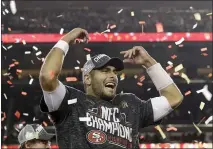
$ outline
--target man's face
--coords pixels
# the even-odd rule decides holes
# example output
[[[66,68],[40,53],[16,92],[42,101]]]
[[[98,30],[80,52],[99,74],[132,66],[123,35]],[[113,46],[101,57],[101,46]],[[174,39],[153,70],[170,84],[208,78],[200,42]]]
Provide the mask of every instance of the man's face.
[[[32,141],[27,141],[29,142],[25,144],[26,148],[33,148],[46,149],[50,149],[50,143],[48,141],[40,140],[30,140]]]
[[[93,72],[91,74],[91,86],[94,93],[96,95],[101,98],[108,99],[110,100],[111,99],[116,95],[116,91],[118,83],[117,73],[115,67],[111,66],[107,66],[97,70],[93,70]]]

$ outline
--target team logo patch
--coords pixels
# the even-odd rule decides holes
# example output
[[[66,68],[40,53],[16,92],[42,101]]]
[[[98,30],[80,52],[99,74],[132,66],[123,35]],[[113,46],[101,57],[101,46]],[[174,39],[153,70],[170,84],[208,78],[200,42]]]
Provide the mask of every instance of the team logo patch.
[[[92,130],[88,132],[87,135],[87,139],[90,143],[97,144],[102,144],[106,142],[107,137],[105,133],[101,131],[97,130]]]

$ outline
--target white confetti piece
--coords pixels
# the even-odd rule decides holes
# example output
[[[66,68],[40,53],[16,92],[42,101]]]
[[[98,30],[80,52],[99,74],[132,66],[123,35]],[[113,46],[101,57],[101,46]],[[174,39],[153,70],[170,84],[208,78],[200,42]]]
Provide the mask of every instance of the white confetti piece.
[[[200,103],[200,107],[199,107],[201,111],[204,107],[206,105],[204,104],[206,103],[202,102]]]
[[[26,45],[26,41],[24,40],[22,40],[23,45]]]
[[[5,93],[3,94],[5,98],[6,100],[7,98],[7,97]]]
[[[185,40],[183,36],[180,40],[175,42],[176,45],[179,45],[180,44]]]
[[[45,58],[40,59],[42,60],[43,63],[45,60]]]
[[[181,64],[179,64],[179,65],[175,67],[175,72],[177,72],[183,69],[183,65]]]
[[[17,10],[15,1],[13,0],[11,0],[10,3],[10,7],[12,14],[16,14]]]
[[[20,17],[21,20],[25,20],[25,18],[24,17]]]
[[[37,51],[39,49],[35,46],[32,47],[32,48]]]
[[[131,14],[131,16],[134,16],[134,11],[132,11]]]
[[[102,32],[100,33],[102,34],[108,32],[110,32],[110,29],[108,29]]]
[[[42,54],[41,50],[40,52],[39,50],[36,54],[36,56],[38,56]]]
[[[62,35],[64,31],[64,29],[62,27],[60,30],[60,34]]]
[[[12,45],[11,45],[6,48],[9,49],[10,49],[14,46]]]
[[[2,46],[7,52],[7,48],[2,45]]]
[[[5,11],[8,15],[9,13],[8,9],[5,9]]]
[[[211,101],[212,95],[212,94],[208,89],[208,85],[206,85],[203,87],[204,88],[196,91],[198,94],[201,93],[203,94],[205,98],[209,101]]]
[[[89,117],[79,117],[79,121],[91,121],[91,118]]]
[[[195,29],[197,27],[197,23],[195,24],[194,24],[192,29]]]
[[[185,73],[181,73],[181,77],[186,80],[186,81],[188,85],[191,81]]]
[[[188,110],[188,114],[191,114],[190,110],[189,112]]]
[[[91,59],[91,57],[89,53],[88,55],[87,53],[86,58],[87,61]]]
[[[77,98],[72,99],[68,100],[68,105],[72,104],[77,103]]]
[[[122,9],[121,9],[117,12],[120,13],[124,10]]]
[[[170,61],[166,62],[170,65],[172,65],[174,64]]]
[[[213,116],[210,116],[205,122],[205,123],[207,126],[210,122],[211,121],[213,120]]]
[[[205,48],[201,48],[201,52],[207,51],[207,50],[206,46]]]
[[[77,63],[80,64],[80,62],[81,61],[77,60]]]
[[[116,28],[116,25],[112,25],[111,24],[110,29],[112,29]]]
[[[31,60],[31,63],[34,64],[34,62],[35,61]]]
[[[164,133],[159,125],[158,124],[155,128],[158,130],[162,138],[165,139],[166,137],[165,133]]]
[[[5,4],[2,0],[2,5],[5,6]]]
[[[79,67],[74,67],[74,69],[78,70],[79,69],[81,68]]]
[[[27,113],[23,113],[24,116],[29,116],[29,114]]]
[[[3,10],[3,15],[6,15],[4,11]]]
[[[193,123],[194,126],[201,135],[202,132],[198,126],[193,122]]]
[[[212,11],[211,13],[207,13],[206,15],[212,15]]]
[[[194,16],[195,20],[200,21],[201,20],[201,16],[200,13],[195,13]]]
[[[30,86],[31,85],[34,79],[32,77],[29,82]]]
[[[31,54],[31,51],[25,51],[25,54]]]
[[[57,18],[63,17],[63,15],[58,15]]]
[[[7,126],[4,126],[4,129],[7,130]]]
[[[33,121],[37,121],[38,119],[37,120],[34,116]]]
[[[151,89],[152,88],[148,88],[147,91],[150,91]]]

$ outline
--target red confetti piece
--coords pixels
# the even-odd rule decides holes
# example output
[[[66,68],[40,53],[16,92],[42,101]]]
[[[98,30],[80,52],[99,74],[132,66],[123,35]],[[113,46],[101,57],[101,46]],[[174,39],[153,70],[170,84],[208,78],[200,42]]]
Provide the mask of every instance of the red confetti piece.
[[[1,121],[4,121],[6,117],[6,113],[4,112],[0,112],[3,113],[3,118],[2,116]]]
[[[165,130],[169,131],[174,130],[172,131],[177,131],[177,128],[175,127],[169,127]]]
[[[174,72],[173,75],[175,76],[179,75],[179,72]]]
[[[75,77],[67,77],[66,80],[67,82],[71,81],[72,82],[77,81],[77,78]]]
[[[116,25],[112,25],[111,27],[110,25],[110,29],[112,29],[116,28]]]
[[[8,31],[12,31],[11,28],[8,28]]]
[[[143,84],[141,82],[137,82],[137,85],[142,86]]]
[[[207,50],[206,46],[205,48],[201,48],[201,50],[202,52],[207,51]]]
[[[11,85],[12,85],[12,82],[8,80],[7,83]]]
[[[15,65],[19,65],[19,62],[15,61],[17,62],[14,62]]]
[[[44,120],[42,123],[45,127],[48,126],[48,125]]]
[[[20,113],[21,112],[17,111],[16,110],[15,115],[19,120],[20,116]]]
[[[145,80],[145,76],[141,76],[140,78],[140,82],[144,81]]]
[[[176,55],[172,55],[171,58],[174,59],[178,57]]]
[[[22,73],[22,70],[19,69],[15,70],[19,73]]]
[[[207,53],[203,53],[200,55],[207,56],[209,55]]]
[[[10,64],[9,66],[10,68],[15,66],[15,64]]]
[[[172,45],[168,45],[168,48],[172,48]]]
[[[187,91],[185,94],[186,97],[188,95],[191,94],[191,91]]]
[[[89,52],[92,50],[88,48],[85,48],[83,49]]]
[[[21,92],[22,95],[26,96],[28,94],[25,92]]]
[[[168,70],[172,68],[173,66],[174,65],[170,65],[166,67],[166,70]]]

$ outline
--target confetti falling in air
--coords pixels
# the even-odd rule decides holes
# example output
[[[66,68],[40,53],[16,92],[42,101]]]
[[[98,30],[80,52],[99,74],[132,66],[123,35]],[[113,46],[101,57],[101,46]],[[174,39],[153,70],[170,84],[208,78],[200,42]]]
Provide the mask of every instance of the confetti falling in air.
[[[201,17],[200,13],[195,13],[194,16],[195,20],[200,21],[201,21]]]
[[[20,113],[21,112],[17,111],[16,110],[15,115],[19,120],[20,116]]]
[[[45,127],[48,126],[48,125],[44,120],[42,123]]]
[[[181,73],[181,77],[186,80],[187,84],[190,84],[191,81],[190,80],[186,74],[185,73]]]
[[[31,85],[34,79],[32,77],[29,82],[30,86]]]
[[[118,12],[118,14],[122,12],[123,10],[124,9],[120,9]]]
[[[75,71],[76,70],[80,69],[80,67],[74,67]]]
[[[207,13],[206,15],[212,15],[212,11],[211,13]]]
[[[176,71],[174,72],[177,72],[183,69],[184,68],[182,64],[178,64],[180,65],[176,66],[174,70]]]
[[[166,62],[170,65],[172,65],[174,64],[170,61]]]
[[[2,45],[2,46],[7,52],[7,48]]]
[[[12,45],[11,45],[7,47],[8,50],[12,48],[14,46]]]
[[[169,127],[165,129],[168,131],[177,131],[177,128],[172,126]]]
[[[63,15],[58,15],[57,18],[63,17]]]
[[[207,51],[207,50],[206,46],[205,48],[201,48],[201,52]]]
[[[25,18],[24,17],[20,17],[21,20],[25,20]]]
[[[141,76],[139,80],[141,81],[139,82],[143,82],[145,80],[145,76],[143,76],[145,75]]]
[[[61,36],[62,35],[64,31],[64,28],[61,28],[60,31]]]
[[[6,8],[5,11],[8,15],[9,13],[9,12]]]
[[[158,130],[162,138],[165,139],[166,137],[165,133],[164,133],[159,125],[158,125],[154,128]]]
[[[77,78],[75,77],[67,77],[66,80],[68,82],[73,82],[77,81]]]
[[[206,85],[201,89],[196,91],[198,94],[201,93],[203,94],[205,98],[209,101],[211,101],[212,95],[212,94],[208,89],[208,85]]]
[[[18,69],[17,68],[16,72],[21,73],[22,73],[22,70]]]
[[[37,51],[39,49],[35,46],[32,47],[32,48]]]
[[[177,54],[176,56],[175,54],[171,56],[172,59],[176,59],[177,58]]]
[[[116,27],[115,23],[114,25],[111,25],[110,28],[111,29],[117,28]]]
[[[84,48],[85,51],[91,52],[91,49],[87,48]]]
[[[79,64],[80,64],[80,61],[79,60],[75,61]]]
[[[207,125],[213,120],[213,116],[210,116],[205,122],[206,126]]]
[[[21,92],[22,95],[26,96],[28,94],[25,92]]]
[[[100,33],[102,34],[108,32],[110,32],[110,29],[108,29],[102,32]]]
[[[205,105],[205,103],[203,102],[201,102],[199,107],[201,111],[202,109],[203,111],[203,109]]]
[[[3,96],[4,94],[5,99],[7,99],[7,96],[4,92]]]
[[[29,116],[29,114],[27,113],[23,113],[24,116]]]
[[[131,10],[131,16],[134,16],[135,15],[133,10],[132,12]]]
[[[31,54],[31,51],[25,51],[25,54]]]
[[[181,44],[184,40],[185,40],[183,36],[182,38],[174,43],[177,45]]]
[[[193,122],[193,123],[194,126],[201,135],[202,132],[198,126]]]
[[[16,14],[17,10],[15,1],[13,0],[11,0],[10,3],[10,7],[12,14]]]
[[[191,94],[191,91],[187,91],[187,93],[186,91],[184,95],[186,96]]]
[[[40,52],[39,50],[36,54],[36,56],[38,56],[42,54],[41,50]]]
[[[198,23],[194,24],[192,29],[195,29],[196,28],[198,24],[196,24]]]
[[[142,86],[143,84],[141,82],[137,82],[137,85]]]

